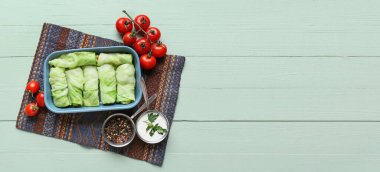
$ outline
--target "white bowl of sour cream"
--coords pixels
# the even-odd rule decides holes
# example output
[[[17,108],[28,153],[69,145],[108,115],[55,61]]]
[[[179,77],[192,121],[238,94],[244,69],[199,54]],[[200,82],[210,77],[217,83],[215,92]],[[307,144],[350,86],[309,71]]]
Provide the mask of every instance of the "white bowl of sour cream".
[[[138,137],[145,142],[151,144],[155,144],[160,142],[166,138],[168,134],[169,130],[169,124],[168,120],[165,115],[161,112],[153,110],[148,110],[140,115],[136,122],[136,129]]]

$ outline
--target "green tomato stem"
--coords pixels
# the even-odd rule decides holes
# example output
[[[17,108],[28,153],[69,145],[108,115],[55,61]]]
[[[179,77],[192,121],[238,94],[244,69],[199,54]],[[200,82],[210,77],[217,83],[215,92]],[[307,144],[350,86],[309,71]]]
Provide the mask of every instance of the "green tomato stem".
[[[130,18],[133,23],[138,26],[141,31],[145,34],[147,38],[150,42],[152,45],[153,43],[151,39],[150,39],[146,31],[143,30],[140,25],[135,22],[132,17],[128,14],[126,10],[121,11],[126,14],[128,17],[129,18]]]

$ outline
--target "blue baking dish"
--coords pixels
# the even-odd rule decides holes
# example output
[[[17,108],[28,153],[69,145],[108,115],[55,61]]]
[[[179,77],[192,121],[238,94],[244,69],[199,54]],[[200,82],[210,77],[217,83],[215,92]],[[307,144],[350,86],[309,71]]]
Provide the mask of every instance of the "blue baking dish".
[[[141,74],[141,70],[139,62],[139,57],[135,51],[131,48],[126,46],[113,46],[109,47],[103,47],[89,48],[75,49],[56,51],[47,56],[44,62],[43,71],[44,83],[44,98],[46,106],[50,111],[61,114],[64,113],[81,113],[88,112],[105,111],[122,110],[134,108],[140,101],[142,96],[142,92],[140,84]],[[53,102],[50,84],[49,85],[49,80],[50,66],[48,62],[53,59],[58,57],[63,54],[68,53],[75,52],[79,52],[81,51],[87,51],[99,53],[127,53],[132,54],[135,71],[136,78],[135,95],[135,101],[129,104],[125,104],[102,105],[100,102],[100,106],[94,107],[68,107],[64,108],[56,107]]]

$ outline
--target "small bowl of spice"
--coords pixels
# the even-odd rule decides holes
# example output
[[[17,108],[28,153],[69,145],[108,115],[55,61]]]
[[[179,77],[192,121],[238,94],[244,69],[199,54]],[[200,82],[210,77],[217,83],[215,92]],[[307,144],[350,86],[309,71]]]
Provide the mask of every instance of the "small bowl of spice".
[[[132,119],[128,116],[119,112],[108,117],[103,124],[102,128],[103,136],[104,140],[110,145],[114,147],[123,147],[131,143],[135,136],[136,130],[135,125]]]

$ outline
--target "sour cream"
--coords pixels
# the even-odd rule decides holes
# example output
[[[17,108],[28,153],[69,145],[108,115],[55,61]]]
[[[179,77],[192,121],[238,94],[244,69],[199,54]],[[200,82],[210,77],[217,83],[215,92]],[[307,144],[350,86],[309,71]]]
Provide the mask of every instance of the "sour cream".
[[[140,115],[136,122],[137,134],[140,139],[147,143],[153,144],[158,143],[165,139],[169,131],[168,123],[167,119],[163,116],[163,114],[157,111],[147,111]],[[159,115],[155,121],[154,120],[153,125],[155,125],[157,124],[163,128],[167,130],[167,132],[163,134],[162,135],[157,132],[154,133],[153,136],[150,136],[150,130],[146,130],[148,126],[148,115],[151,114],[151,113]]]

